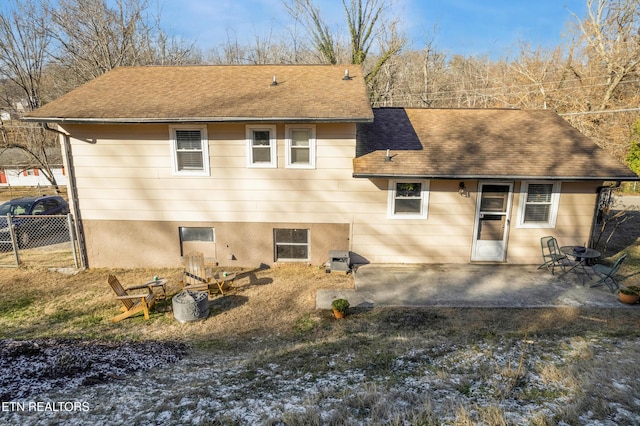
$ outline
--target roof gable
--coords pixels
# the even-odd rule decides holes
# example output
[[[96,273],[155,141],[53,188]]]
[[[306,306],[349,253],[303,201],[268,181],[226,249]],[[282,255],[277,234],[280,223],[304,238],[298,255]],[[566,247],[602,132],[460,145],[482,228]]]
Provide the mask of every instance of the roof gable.
[[[156,66],[116,68],[34,111],[24,116],[27,121],[68,122],[153,122],[206,121],[335,121],[368,122],[373,118],[361,67],[354,65],[225,65],[221,66]],[[346,68],[351,78],[344,79]]]
[[[374,123],[358,125],[357,144],[357,157],[354,161],[354,176],[413,176],[455,178],[595,179],[610,180],[639,179],[636,175],[555,113],[548,110],[476,109],[450,109],[380,108],[374,110]],[[391,161],[386,161],[386,149],[390,149]]]

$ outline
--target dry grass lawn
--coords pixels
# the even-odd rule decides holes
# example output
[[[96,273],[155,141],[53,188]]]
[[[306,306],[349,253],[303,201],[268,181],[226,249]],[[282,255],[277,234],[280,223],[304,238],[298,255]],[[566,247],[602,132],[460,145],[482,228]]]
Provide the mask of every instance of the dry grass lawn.
[[[154,269],[112,270],[90,269],[71,276],[49,270],[27,269],[4,269],[0,289],[3,299],[0,303],[0,338],[22,338],[55,337],[121,339],[166,339],[194,341],[214,339],[231,339],[241,336],[266,334],[275,335],[286,334],[301,316],[321,316],[321,312],[315,312],[315,293],[318,288],[348,288],[353,286],[352,276],[325,273],[324,269],[307,266],[303,267],[283,267],[271,269],[238,271],[237,290],[211,300],[211,312],[209,320],[185,324],[175,321],[170,310],[170,301],[158,303],[151,315],[151,321],[145,322],[142,315],[113,324],[109,320],[119,313],[119,306],[106,279],[108,274],[115,274],[125,287],[148,281],[155,275],[168,278],[167,292],[169,296],[180,291],[181,269]]]

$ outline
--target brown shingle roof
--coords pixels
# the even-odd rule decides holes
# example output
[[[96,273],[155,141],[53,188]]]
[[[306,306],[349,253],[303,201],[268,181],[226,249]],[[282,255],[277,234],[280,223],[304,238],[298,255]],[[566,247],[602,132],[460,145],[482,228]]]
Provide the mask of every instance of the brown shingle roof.
[[[120,67],[109,72],[26,115],[27,121],[72,122],[140,122],[215,121],[298,120],[369,122],[373,118],[361,67],[354,65],[225,65],[216,66]],[[347,68],[352,79],[343,80]],[[278,84],[272,85],[274,75]]]
[[[495,109],[420,109],[380,108],[374,110],[374,123],[358,125],[357,157],[354,161],[354,177],[394,177],[493,178],[532,178],[622,180],[637,180],[638,176],[611,156],[554,112],[546,110],[531,111]],[[392,161],[385,161],[386,149],[390,149]]]

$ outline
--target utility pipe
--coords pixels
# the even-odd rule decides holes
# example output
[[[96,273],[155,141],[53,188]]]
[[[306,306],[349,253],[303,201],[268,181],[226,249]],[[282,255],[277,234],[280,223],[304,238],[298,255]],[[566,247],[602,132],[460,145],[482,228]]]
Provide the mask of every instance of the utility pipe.
[[[47,123],[42,123],[44,129],[55,133],[61,136],[63,142],[62,145],[62,149],[67,171],[67,188],[69,197],[71,201],[71,206],[75,220],[75,235],[77,235],[80,252],[80,261],[82,269],[86,269],[88,264],[86,253],[86,247],[82,228],[79,204],[79,200],[76,187],[70,140],[70,134],[59,129],[50,127]]]

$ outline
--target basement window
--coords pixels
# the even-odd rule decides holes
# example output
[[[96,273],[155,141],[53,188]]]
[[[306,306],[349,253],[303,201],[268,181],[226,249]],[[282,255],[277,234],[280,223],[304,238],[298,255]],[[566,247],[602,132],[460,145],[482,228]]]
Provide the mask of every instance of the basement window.
[[[180,234],[180,238],[181,242],[215,242],[215,229],[208,227],[179,227]]]
[[[274,243],[275,261],[308,261],[310,252],[309,243],[309,229],[274,229]]]

